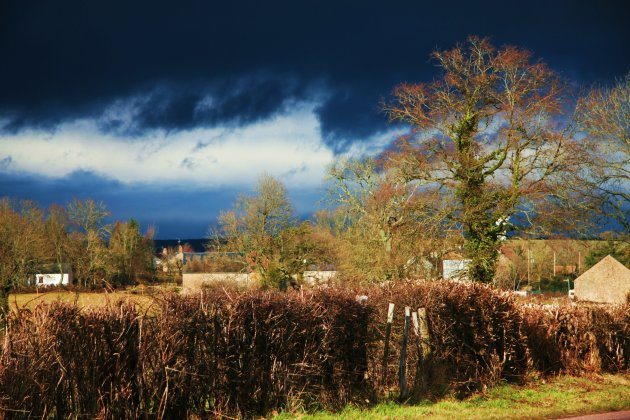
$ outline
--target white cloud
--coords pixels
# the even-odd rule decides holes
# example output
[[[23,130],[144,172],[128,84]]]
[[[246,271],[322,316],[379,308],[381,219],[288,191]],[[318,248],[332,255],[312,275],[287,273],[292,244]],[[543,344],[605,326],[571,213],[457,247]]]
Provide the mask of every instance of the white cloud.
[[[207,187],[251,184],[261,172],[266,172],[279,177],[293,187],[312,187],[321,183],[326,169],[334,158],[333,151],[323,143],[319,122],[314,111],[316,104],[301,104],[285,114],[238,128],[226,127],[200,128],[186,131],[168,132],[159,130],[131,139],[116,133],[105,134],[98,129],[98,120],[88,119],[61,124],[53,133],[30,130],[0,137],[0,156],[11,156],[11,165],[4,168],[5,172],[26,173],[58,178],[79,170],[91,171],[99,175],[126,183],[160,183],[169,185],[182,184]],[[393,137],[393,133],[380,133],[372,138],[355,143],[349,153],[353,155],[375,154],[384,148]],[[110,118],[114,108],[120,111],[124,106],[118,103],[107,111]],[[117,115],[127,124],[132,124],[124,114]]]
[[[392,129],[373,134],[367,141],[363,141],[357,140],[353,141],[348,149],[344,154],[347,157],[355,157],[376,156],[385,150],[392,142],[395,139],[407,131],[400,129],[396,130]]]

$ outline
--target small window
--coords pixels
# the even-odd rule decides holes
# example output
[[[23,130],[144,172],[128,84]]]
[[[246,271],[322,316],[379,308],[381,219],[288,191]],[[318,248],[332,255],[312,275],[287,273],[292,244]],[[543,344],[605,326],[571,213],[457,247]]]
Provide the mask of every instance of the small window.
[[[43,276],[38,276],[38,282],[39,284],[43,284],[44,281]]]

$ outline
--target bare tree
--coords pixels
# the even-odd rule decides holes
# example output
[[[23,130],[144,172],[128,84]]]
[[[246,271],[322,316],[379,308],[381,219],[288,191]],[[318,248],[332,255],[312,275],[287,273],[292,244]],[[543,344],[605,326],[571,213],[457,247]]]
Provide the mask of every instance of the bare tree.
[[[130,284],[136,282],[141,278],[153,277],[153,233],[151,229],[144,237],[140,233],[139,226],[133,218],[126,222],[116,222],[113,227],[108,249],[109,255],[109,270],[110,277],[113,283],[119,285]]]
[[[45,237],[43,215],[40,209],[33,203],[29,201],[15,202],[3,197],[0,201],[0,316],[8,312],[8,295],[14,287],[24,283],[33,272],[36,266],[44,261],[47,256],[46,252],[47,246]]]
[[[64,207],[57,205],[51,205],[48,211],[45,223],[45,230],[47,242],[51,250],[51,254],[54,255],[54,259],[60,274],[63,274],[64,268],[64,264],[69,262],[69,256],[71,253],[71,247],[68,235],[69,222],[67,212]]]
[[[615,218],[625,229],[627,233],[630,228],[630,94],[630,72],[623,79],[619,80],[612,88],[593,88],[582,98],[578,102],[576,115],[579,126],[587,134],[586,141],[589,147],[591,163],[590,170],[585,177],[590,183],[592,191],[602,194],[605,199],[605,209],[606,215]]]
[[[441,197],[430,191],[423,191],[395,176],[393,171],[384,170],[375,160],[368,158],[360,160],[341,159],[329,169],[328,178],[332,182],[329,195],[336,208],[334,212],[343,219],[336,235],[344,244],[340,249],[341,270],[349,277],[372,281],[405,278],[413,274],[427,278],[437,276],[435,259],[447,251],[454,244],[447,218],[442,210],[449,208],[440,204]]]
[[[110,215],[103,202],[96,202],[91,199],[84,200],[74,199],[67,207],[70,221],[74,226],[82,237],[83,246],[75,247],[75,253],[73,257],[77,271],[77,277],[82,280],[84,287],[95,281],[97,278],[102,279],[107,267],[107,249],[105,245],[105,240],[109,234],[110,226],[105,223],[105,218]],[[76,234],[74,240],[78,239]]]
[[[243,263],[258,271],[264,279],[281,268],[280,258],[285,246],[285,238],[284,231],[297,225],[293,213],[293,208],[289,200],[285,186],[278,179],[266,174],[260,177],[256,186],[254,195],[243,195],[238,199],[234,210],[221,213],[219,219],[222,235],[227,241],[227,248],[233,251],[245,253],[248,258]]]
[[[532,61],[530,52],[510,46],[496,49],[485,39],[470,37],[466,43],[447,51],[435,51],[433,57],[442,71],[441,78],[429,84],[402,84],[393,91],[393,101],[384,105],[392,121],[407,123],[412,127],[410,133],[399,140],[395,150],[385,157],[387,167],[397,172],[400,179],[422,190],[437,192],[451,208],[448,217],[462,229],[465,239],[466,249],[472,261],[469,268],[469,275],[474,280],[488,282],[493,279],[500,240],[507,230],[522,226],[536,227],[540,216],[563,214],[574,207],[576,197],[563,188],[564,179],[561,175],[574,171],[579,162],[580,147],[557,117],[562,114],[564,87],[557,75],[540,61]]]

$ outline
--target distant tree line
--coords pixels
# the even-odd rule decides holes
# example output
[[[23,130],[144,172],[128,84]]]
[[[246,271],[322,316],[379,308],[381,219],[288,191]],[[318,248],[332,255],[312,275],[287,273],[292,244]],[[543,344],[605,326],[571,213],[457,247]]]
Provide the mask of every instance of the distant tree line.
[[[16,201],[4,197],[0,202],[0,309],[6,309],[8,293],[16,286],[23,285],[44,267],[53,267],[55,273],[63,273],[66,266],[71,266],[77,285],[85,287],[100,286],[107,284],[114,286],[132,284],[144,279],[152,279],[155,273],[153,255],[153,234],[152,229],[142,235],[135,220],[110,224],[104,222],[110,213],[102,202],[75,199],[66,206],[53,205],[45,211],[30,201]]]

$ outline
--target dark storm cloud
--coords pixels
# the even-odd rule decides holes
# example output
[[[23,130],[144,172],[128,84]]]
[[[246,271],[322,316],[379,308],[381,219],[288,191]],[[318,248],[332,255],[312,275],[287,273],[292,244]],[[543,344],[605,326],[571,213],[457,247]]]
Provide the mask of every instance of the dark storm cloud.
[[[10,0],[0,3],[0,118],[8,121],[3,130],[16,131],[26,127],[54,128],[60,122],[82,117],[98,117],[116,101],[134,101],[132,123],[121,117],[106,116],[100,123],[100,129],[134,135],[153,128],[176,130],[218,124],[238,125],[266,118],[283,111],[295,101],[307,101],[315,97],[322,101],[318,111],[324,137],[337,150],[342,150],[348,138],[363,138],[386,127],[386,118],[378,109],[379,100],[399,82],[430,80],[436,70],[428,61],[428,54],[437,47],[448,48],[472,34],[491,37],[496,45],[508,43],[528,48],[566,76],[587,84],[597,81],[606,83],[630,70],[630,15],[624,1],[577,2],[573,1],[531,1],[512,5],[503,1],[478,2],[336,1],[215,2],[191,1],[183,4],[161,1],[126,1],[88,2],[79,0],[56,2]]]
[[[290,106],[297,102],[310,100],[317,93],[304,85],[300,85],[295,79],[266,75],[251,75],[237,80],[208,82],[207,84],[188,85],[184,83],[168,86],[162,85],[150,91],[137,94],[129,98],[117,101],[109,108],[110,112],[102,116],[98,122],[99,129],[104,132],[113,132],[120,135],[133,137],[143,134],[146,130],[163,129],[168,131],[220,125],[225,126],[238,126],[255,122],[271,117],[275,114],[287,111]]]
[[[369,88],[359,90],[351,87],[337,89],[317,110],[325,142],[336,152],[340,152],[344,150],[354,141],[369,137],[373,133],[386,127],[386,118],[379,106],[379,93]]]

